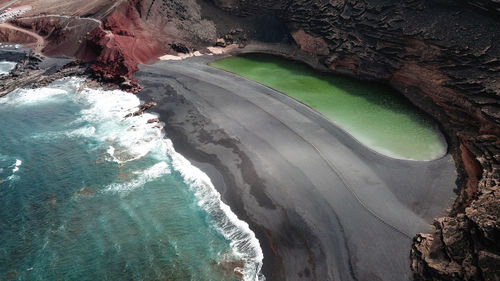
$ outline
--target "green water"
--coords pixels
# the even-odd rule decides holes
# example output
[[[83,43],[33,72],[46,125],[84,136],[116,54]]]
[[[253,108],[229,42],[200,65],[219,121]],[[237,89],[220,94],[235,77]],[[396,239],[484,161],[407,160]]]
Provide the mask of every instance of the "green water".
[[[381,84],[360,81],[345,77],[327,74],[316,71],[305,65],[279,57],[261,54],[248,54],[240,56],[233,57],[212,62],[211,66],[235,73],[268,86],[290,96],[316,110],[344,129],[360,142],[370,148],[380,153],[394,158],[418,160],[429,160],[438,158],[446,154],[447,146],[443,137],[432,120],[416,108],[395,91]]]

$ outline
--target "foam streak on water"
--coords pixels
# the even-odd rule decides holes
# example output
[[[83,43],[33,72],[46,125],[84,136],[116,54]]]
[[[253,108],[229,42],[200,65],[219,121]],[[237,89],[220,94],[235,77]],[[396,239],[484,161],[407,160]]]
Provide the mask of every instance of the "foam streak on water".
[[[0,154],[0,165],[4,163],[13,163],[5,168],[4,168],[0,166],[0,182],[11,182],[16,180],[20,177],[15,174],[19,171],[22,164],[22,160],[13,158],[14,157],[5,156]],[[4,172],[5,172],[9,174],[8,176],[4,178]]]
[[[108,186],[105,190],[107,192],[120,192],[125,193],[123,192],[131,191],[142,186],[149,181],[156,179],[166,174],[170,174],[170,170],[166,162],[160,162],[150,167],[145,170],[139,171],[135,171],[134,174],[138,176],[133,180],[126,183],[118,184],[120,183],[114,183]]]
[[[47,142],[56,141],[62,138],[84,139],[90,149],[96,151],[104,151],[104,161],[115,163],[122,169],[132,167],[124,178],[99,188],[99,194],[118,194],[124,198],[143,189],[148,183],[160,181],[167,175],[180,177],[197,199],[198,206],[207,213],[207,220],[230,244],[234,259],[244,261],[244,268],[238,269],[244,276],[244,280],[261,281],[265,279],[260,273],[263,257],[259,242],[247,224],[237,218],[228,205],[224,204],[208,176],[175,151],[172,142],[164,136],[160,126],[155,123],[148,123],[148,120],[156,118],[155,114],[145,113],[140,116],[125,118],[127,114],[137,111],[141,103],[135,95],[120,91],[108,91],[83,87],[83,79],[72,78],[56,82],[48,87],[32,90],[20,89],[0,100],[0,106],[6,105],[23,111],[44,103],[63,103],[69,100],[82,107],[78,117],[68,126],[68,130],[59,128],[53,131],[43,131],[30,136],[30,140],[38,140]],[[24,162],[18,159],[11,165],[12,176],[18,171]],[[84,188],[78,194],[89,194],[94,189]],[[147,158],[149,165],[137,166],[139,162]],[[132,208],[122,203],[123,208],[128,210]],[[135,218],[137,214],[130,213],[130,217]],[[114,241],[118,248],[121,243]],[[144,224],[137,219],[137,224]],[[49,201],[56,205],[57,201]],[[59,229],[65,229],[63,224]],[[58,113],[54,113],[55,119]]]

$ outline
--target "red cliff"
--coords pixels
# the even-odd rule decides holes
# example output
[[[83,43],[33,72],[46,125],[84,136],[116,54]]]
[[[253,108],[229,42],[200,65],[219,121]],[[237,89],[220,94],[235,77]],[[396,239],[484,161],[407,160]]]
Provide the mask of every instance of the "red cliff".
[[[129,85],[133,91],[140,89],[135,80],[132,76],[134,72],[138,70],[138,64],[144,64],[150,62],[164,53],[164,45],[154,34],[154,30],[152,26],[148,26],[139,16],[136,3],[130,1],[120,7],[103,20],[103,23],[91,32],[87,39],[90,45],[98,55],[95,64],[91,67],[96,76],[106,81],[119,82],[123,85]]]

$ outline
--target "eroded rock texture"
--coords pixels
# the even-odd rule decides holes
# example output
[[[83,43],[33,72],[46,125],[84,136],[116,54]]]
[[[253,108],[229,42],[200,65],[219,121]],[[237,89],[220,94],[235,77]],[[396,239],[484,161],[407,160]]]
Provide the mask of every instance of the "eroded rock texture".
[[[346,73],[360,78],[384,81],[401,91],[413,102],[439,120],[449,139],[454,156],[459,168],[459,195],[452,210],[448,216],[436,220],[434,234],[417,234],[411,253],[416,280],[499,280],[500,272],[500,171],[500,20],[499,1],[444,1],[326,0],[290,0],[274,1],[214,0],[215,4],[225,10],[242,16],[267,13],[284,21],[297,44],[302,50],[317,58],[317,64],[325,66],[332,71]]]
[[[177,53],[181,45],[185,53],[201,45],[209,45],[215,42],[216,36],[215,26],[212,22],[201,19],[200,7],[195,0],[143,0],[127,0],[122,2],[111,13],[102,20],[102,24],[90,33],[88,39],[98,54],[97,61],[93,68],[96,75],[106,81],[119,81],[123,87],[136,91],[140,89],[132,75],[138,69],[137,65],[147,63],[155,60],[160,56],[166,53]]]

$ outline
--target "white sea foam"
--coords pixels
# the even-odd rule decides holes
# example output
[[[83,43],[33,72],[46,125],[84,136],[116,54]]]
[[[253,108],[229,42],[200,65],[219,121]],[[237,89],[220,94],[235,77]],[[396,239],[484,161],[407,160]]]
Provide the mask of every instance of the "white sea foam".
[[[85,126],[71,131],[64,134],[68,137],[90,137],[94,135],[96,131],[96,128],[92,126]]]
[[[1,182],[14,181],[18,180],[20,177],[17,175],[16,174],[20,169],[20,168],[22,165],[22,160],[16,159],[15,163],[7,167],[10,171],[11,168],[12,174],[8,176],[8,177],[4,179],[0,179]],[[7,158],[6,156],[2,156],[0,157],[2,160],[6,160]],[[4,171],[4,169],[2,168],[0,168],[0,173]]]
[[[6,75],[15,67],[17,63],[8,61],[0,61],[0,76]]]
[[[198,204],[213,217],[213,220],[221,234],[230,241],[230,245],[237,257],[245,261],[245,268],[241,270],[244,276],[244,280],[260,281],[265,280],[264,276],[260,274],[263,258],[263,253],[261,249],[260,244],[254,233],[250,229],[247,223],[238,219],[236,215],[232,212],[229,206],[222,202],[220,195],[213,185],[209,177],[196,167],[191,164],[188,160],[174,150],[170,140],[166,140],[169,145],[169,154],[172,160],[172,164],[175,170],[181,174],[184,180],[188,184],[199,200]]]
[[[0,104],[11,104],[15,106],[21,107],[33,105],[42,103],[49,102],[53,103],[57,97],[67,94],[67,90],[56,88],[52,88],[46,87],[48,88],[26,89],[19,89],[14,91],[5,97],[0,100]]]
[[[108,155],[109,155],[116,161],[114,156],[115,148],[113,146],[109,146],[107,150]]]
[[[10,182],[18,180],[20,177],[14,174],[13,174],[8,177],[7,178],[5,181],[12,181]]]
[[[18,170],[19,172],[19,168],[22,164],[22,161],[18,159],[16,159],[16,161],[14,165],[13,166],[13,171],[12,169],[13,174],[17,172]]]
[[[113,161],[122,163],[140,158],[149,155],[161,162],[143,171],[135,172],[135,178],[129,182],[113,184],[107,187],[107,191],[127,193],[143,186],[146,182],[157,179],[170,171],[167,162],[171,165],[173,170],[179,173],[197,197],[199,206],[210,214],[216,227],[224,237],[230,241],[230,245],[236,257],[245,261],[245,268],[241,269],[246,280],[265,280],[264,276],[260,274],[263,258],[263,254],[258,240],[250,229],[247,223],[238,219],[229,206],[223,203],[219,194],[211,182],[210,178],[181,155],[175,151],[172,142],[164,137],[160,129],[156,128],[156,124],[148,124],[147,121],[158,116],[146,112],[140,116],[124,118],[127,114],[136,112],[141,103],[136,96],[120,91],[105,91],[94,89],[84,89],[77,97],[82,99],[90,106],[83,111],[82,118],[93,123],[96,128],[95,137],[108,143],[107,152]]]
[[[75,122],[87,125],[65,135],[70,136],[81,136],[97,139],[96,143],[105,144],[101,149],[106,149],[110,161],[121,163],[137,160],[147,155],[159,162],[146,169],[133,172],[133,179],[124,183],[113,183],[105,188],[105,192],[117,192],[125,195],[144,186],[147,182],[158,179],[164,175],[174,171],[180,174],[198,200],[198,205],[212,217],[216,228],[228,240],[235,256],[245,262],[245,268],[239,269],[244,275],[244,279],[250,281],[261,281],[265,279],[260,273],[263,259],[263,255],[259,242],[246,222],[241,221],[231,210],[229,206],[223,203],[219,194],[211,182],[210,178],[181,155],[175,151],[171,141],[165,138],[160,128],[154,123],[149,125],[147,121],[158,116],[150,113],[124,118],[128,114],[137,111],[140,105],[140,101],[135,95],[120,91],[107,91],[99,89],[81,88],[83,79],[77,78],[70,78],[34,92],[31,90],[23,90],[17,91],[16,95],[9,95],[11,103],[15,99],[20,99],[24,102],[41,102],[43,98],[53,99],[63,95],[83,105],[85,109],[81,111],[81,118]]]
[[[21,107],[31,106],[40,104],[45,103],[53,103],[59,101],[63,101],[67,94],[78,85],[78,81],[75,79],[64,79],[54,83],[50,86],[41,88],[31,89],[26,89],[22,88],[15,90],[11,93],[4,97],[0,99],[0,105],[4,104],[8,104],[12,106]]]
[[[83,127],[69,131],[64,131],[46,132],[39,134],[35,134],[31,137],[35,139],[46,140],[56,140],[62,138],[71,138],[90,137],[94,135],[96,130],[95,127],[91,126],[83,126]]]
[[[147,124],[147,121],[158,116],[149,113],[145,113],[140,116],[136,116],[125,118],[127,114],[137,111],[141,101],[135,96],[122,91],[105,91],[86,88],[74,98],[89,105],[82,113],[82,120],[93,123],[95,127],[95,137],[101,141],[111,144],[108,152],[115,162],[122,163],[132,161],[143,157],[152,151],[156,151],[161,145],[161,132],[159,128],[155,128],[155,124]]]
[[[159,178],[166,174],[170,174],[170,168],[166,162],[160,162],[150,167],[145,170],[132,172],[137,176],[134,180],[124,183],[114,183],[108,186],[104,191],[113,192],[126,192],[131,191],[144,186],[148,182]]]

